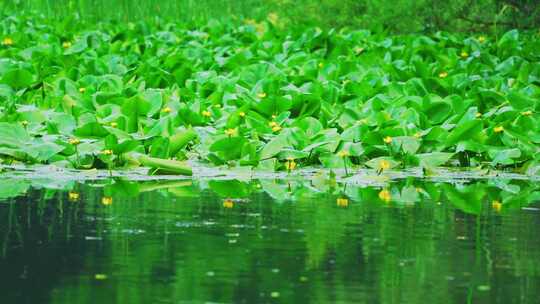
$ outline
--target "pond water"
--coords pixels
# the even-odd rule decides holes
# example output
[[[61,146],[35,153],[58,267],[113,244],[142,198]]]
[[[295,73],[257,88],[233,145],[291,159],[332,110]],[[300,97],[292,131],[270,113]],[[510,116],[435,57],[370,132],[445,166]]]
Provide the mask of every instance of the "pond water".
[[[386,182],[381,185],[349,185],[314,178],[308,181],[266,180],[201,180],[130,182],[118,179],[60,183],[54,180],[20,179],[1,180],[0,188],[0,303],[538,303],[540,296],[540,183],[514,180],[490,180],[438,182],[409,178]]]

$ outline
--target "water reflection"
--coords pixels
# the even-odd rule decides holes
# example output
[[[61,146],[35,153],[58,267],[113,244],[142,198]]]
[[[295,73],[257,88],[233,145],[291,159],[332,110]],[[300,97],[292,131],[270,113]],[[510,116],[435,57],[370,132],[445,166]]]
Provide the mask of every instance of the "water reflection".
[[[286,302],[303,303],[464,303],[535,303],[540,295],[540,240],[537,236],[540,219],[540,184],[523,181],[491,181],[452,183],[423,182],[417,179],[406,179],[374,187],[356,187],[339,184],[329,178],[315,178],[308,182],[263,180],[245,182],[236,180],[131,182],[120,180],[105,180],[81,184],[18,180],[0,181],[0,297],[1,303],[161,303],[196,302],[242,303]]]

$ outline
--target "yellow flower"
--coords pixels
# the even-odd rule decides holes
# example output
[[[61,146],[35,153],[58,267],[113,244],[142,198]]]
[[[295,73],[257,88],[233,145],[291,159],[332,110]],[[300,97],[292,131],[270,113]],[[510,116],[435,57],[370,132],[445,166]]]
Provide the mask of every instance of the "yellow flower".
[[[340,151],[339,151],[337,155],[342,158],[348,157],[350,154],[348,150],[342,150]]]
[[[295,169],[297,164],[296,163],[293,158],[289,158],[285,164],[287,170],[290,171],[294,170]]]
[[[272,126],[272,131],[275,132],[279,132],[282,128],[281,126],[277,125],[273,127]]]
[[[359,48],[358,46],[354,48],[354,51],[356,54],[357,55],[361,54],[364,50],[364,48],[360,47]]]
[[[239,116],[241,117],[245,117],[246,115],[246,113],[244,112],[239,112]]]
[[[257,96],[258,98],[262,99],[266,97],[268,95],[264,92],[260,92],[262,93],[258,93]]]
[[[530,116],[534,113],[533,112],[529,110],[527,111],[521,112],[521,115],[526,116]]]
[[[390,144],[392,141],[392,137],[388,136],[386,136],[383,140],[386,144]]]
[[[349,200],[346,198],[337,198],[336,203],[337,206],[342,207],[347,207],[349,203]]]
[[[462,51],[460,55],[462,58],[466,58],[470,56],[469,55],[466,51]]]
[[[94,276],[96,280],[105,280],[109,277],[105,274],[95,274],[95,276]]]
[[[416,132],[413,136],[416,138],[421,138],[422,136],[423,135],[419,132]]]
[[[389,202],[391,199],[391,194],[388,190],[384,189],[379,192],[378,197],[382,200],[386,202]]]
[[[21,120],[21,124],[25,127],[28,126],[29,122],[27,120],[23,120],[22,122]]]
[[[447,77],[448,75],[448,73],[444,71],[442,72],[440,72],[438,76],[439,76],[439,78],[443,79]]]
[[[72,138],[70,139],[69,140],[69,144],[76,146],[80,144],[80,140],[76,138]]]
[[[388,160],[382,159],[384,160],[380,160],[378,165],[379,169],[384,170],[390,169],[391,165],[391,164]]]
[[[415,189],[417,193],[420,193],[424,191],[421,187],[416,187]]]
[[[324,66],[324,64],[322,62],[318,64],[319,69],[320,68],[323,68]]]
[[[86,88],[82,87],[80,89],[79,87],[79,92],[82,93],[84,93],[86,90]]]
[[[478,111],[475,115],[476,118],[478,118],[482,117],[483,114],[479,112]]]
[[[268,21],[274,25],[276,25],[279,19],[279,16],[274,12],[272,12],[268,14],[267,19]]]
[[[2,44],[2,45],[6,46],[10,46],[13,45],[13,39],[9,37],[5,37],[4,39],[3,37]]]
[[[216,104],[214,105],[213,106],[213,107],[218,108],[222,107],[221,106],[220,104]]]
[[[68,197],[69,201],[73,202],[78,201],[80,196],[78,192],[75,192],[71,191],[68,193]]]
[[[484,43],[486,41],[486,37],[484,36],[480,36],[479,35],[478,40],[480,43]]]
[[[109,149],[106,149],[101,152],[103,155],[112,155],[113,153],[113,151]]]
[[[163,108],[162,111],[162,112],[167,113],[169,113],[173,110],[171,108],[167,106],[168,107]]]
[[[501,202],[497,200],[493,200],[492,203],[492,207],[496,212],[500,212],[502,208],[502,206]]]
[[[498,126],[494,128],[494,132],[496,133],[500,133],[504,131],[504,127],[502,126]]]
[[[71,47],[72,46],[71,42],[67,41],[66,41],[62,43],[62,47],[66,49]]]
[[[119,125],[115,122],[111,122],[110,125],[111,127],[115,128]]]
[[[230,128],[226,130],[225,129],[225,134],[230,137],[233,136],[235,136],[237,134],[237,130],[234,128]]]
[[[269,122],[269,126],[272,127],[278,126],[280,125],[276,122],[274,121],[270,121],[272,122]]]
[[[277,117],[277,115],[273,114],[271,117],[272,119],[276,119]]]
[[[203,116],[207,117],[211,117],[211,112],[207,111],[203,111],[202,114]]]
[[[234,202],[230,199],[225,199],[223,202],[223,207],[229,209],[233,208],[234,206]]]
[[[103,205],[107,206],[112,204],[113,200],[113,198],[108,196],[103,196],[105,197],[102,197],[101,201],[102,205]]]

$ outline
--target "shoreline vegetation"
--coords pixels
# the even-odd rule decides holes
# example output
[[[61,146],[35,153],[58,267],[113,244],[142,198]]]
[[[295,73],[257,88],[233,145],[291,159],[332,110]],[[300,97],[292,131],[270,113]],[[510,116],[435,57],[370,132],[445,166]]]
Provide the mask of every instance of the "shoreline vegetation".
[[[371,168],[379,171],[421,166],[427,174],[439,166],[494,169],[537,175],[540,170],[540,101],[540,41],[538,32],[511,30],[499,35],[437,32],[432,34],[393,35],[365,30],[304,28],[289,29],[276,13],[261,21],[245,19],[237,25],[212,21],[195,29],[164,22],[103,22],[80,29],[46,23],[40,18],[13,15],[0,21],[0,162],[5,163],[47,164],[80,169],[102,168],[110,170],[141,166],[154,168],[151,173],[192,175],[186,160],[196,160],[211,166],[244,166],[271,171],[290,171],[317,166],[342,169]]]

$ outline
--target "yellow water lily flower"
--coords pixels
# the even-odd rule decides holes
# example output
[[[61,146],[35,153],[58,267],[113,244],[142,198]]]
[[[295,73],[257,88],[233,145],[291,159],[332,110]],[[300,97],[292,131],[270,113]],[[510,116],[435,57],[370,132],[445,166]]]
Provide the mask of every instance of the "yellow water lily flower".
[[[469,56],[468,52],[464,51],[463,50],[460,54],[461,57],[464,58],[468,58]]]
[[[113,198],[109,196],[106,196],[102,197],[101,201],[102,205],[103,205],[107,206],[112,204],[113,200]]]
[[[416,132],[413,136],[418,139],[419,138],[423,137],[421,136],[423,135],[419,132]]]
[[[478,111],[475,115],[476,118],[478,118],[482,117],[483,114],[479,112]]]
[[[105,280],[109,277],[105,274],[95,274],[94,278],[97,280]]]
[[[448,73],[444,71],[442,72],[440,72],[438,76],[439,78],[443,79],[447,77],[448,75]]]
[[[62,43],[62,47],[66,49],[71,47],[72,45],[72,43],[68,41],[66,41]]]
[[[68,197],[69,201],[74,202],[79,200],[80,194],[77,192],[70,191],[68,194]]]
[[[278,126],[280,125],[276,122],[274,121],[270,121],[272,122],[269,122],[269,126],[272,127]]]
[[[6,46],[10,46],[14,44],[12,43],[14,43],[12,38],[8,37],[4,37],[2,41],[2,45]]]
[[[386,202],[389,202],[391,199],[391,194],[388,190],[384,189],[379,192],[378,197],[382,200]]]
[[[380,160],[378,166],[380,170],[385,170],[390,169],[391,165],[391,164],[388,160],[382,159],[384,160]]]
[[[502,126],[498,126],[494,128],[494,132],[496,133],[500,133],[504,131],[504,127]]]
[[[392,137],[388,136],[386,136],[383,140],[386,144],[390,144],[392,141]]]
[[[235,128],[230,128],[226,130],[225,129],[225,134],[230,137],[237,135],[237,129]]]
[[[502,204],[501,202],[497,200],[493,200],[492,203],[492,207],[496,212],[500,212],[502,208]]]
[[[267,20],[274,25],[276,25],[278,23],[279,19],[279,17],[277,13],[273,12],[272,12],[267,15]]]
[[[276,126],[272,127],[272,131],[274,132],[278,132],[282,130],[282,127],[278,125],[274,125]]]
[[[116,128],[118,126],[117,122],[111,122],[110,125],[111,127]]]
[[[323,68],[324,66],[324,64],[322,62],[318,64],[319,69],[320,68]]]
[[[360,47],[359,48],[358,46],[354,48],[354,51],[356,55],[357,55],[361,54],[364,50],[364,48]]]
[[[79,87],[79,92],[82,93],[84,93],[86,90],[86,88],[82,87],[80,89]]]
[[[478,40],[480,43],[484,43],[486,41],[486,37],[484,36],[480,36],[479,35]]]
[[[106,155],[112,155],[113,153],[113,151],[109,149],[106,149],[102,151],[101,154]]]
[[[349,200],[346,198],[337,198],[336,203],[337,206],[342,207],[347,207],[349,203]]]
[[[246,115],[246,113],[244,112],[239,112],[239,116],[241,117],[245,117]]]
[[[262,93],[258,93],[257,96],[258,98],[262,99],[266,97],[268,95],[264,92],[260,92]]]
[[[521,112],[521,115],[526,116],[530,116],[534,113],[533,112],[529,110],[527,111]]]
[[[72,138],[68,140],[69,144],[76,146],[80,144],[80,140],[76,138]]]
[[[229,209],[233,208],[234,206],[234,202],[230,199],[225,199],[223,202],[223,207]]]
[[[26,120],[22,120],[24,121],[21,121],[22,126],[26,127],[27,125],[28,127],[29,122]]]
[[[286,169],[289,171],[291,171],[295,169],[297,164],[294,160],[293,158],[288,158],[285,164]]]
[[[342,150],[338,152],[337,155],[342,158],[344,158],[350,156],[350,152],[347,150]]]
[[[169,113],[173,110],[171,108],[167,106],[168,107],[164,107],[162,110],[163,113]]]
[[[211,117],[211,112],[205,110],[205,111],[202,112],[202,115],[205,117]]]

